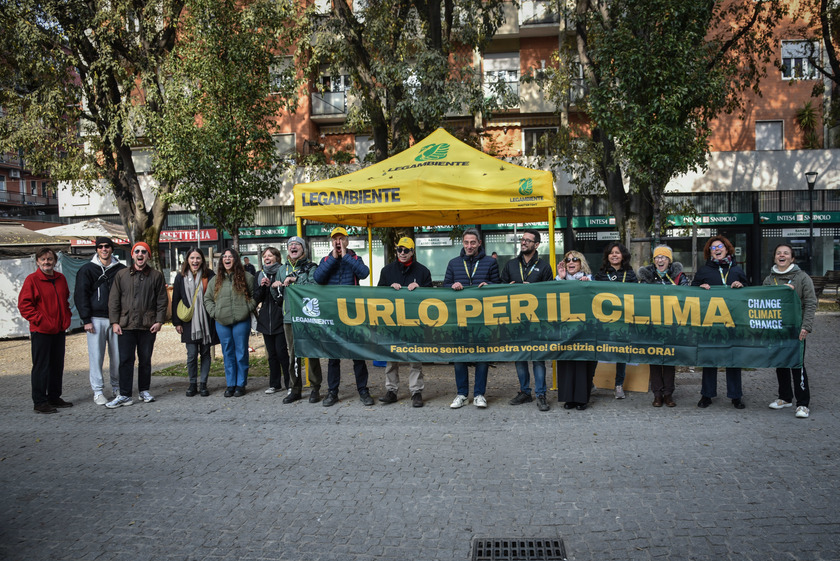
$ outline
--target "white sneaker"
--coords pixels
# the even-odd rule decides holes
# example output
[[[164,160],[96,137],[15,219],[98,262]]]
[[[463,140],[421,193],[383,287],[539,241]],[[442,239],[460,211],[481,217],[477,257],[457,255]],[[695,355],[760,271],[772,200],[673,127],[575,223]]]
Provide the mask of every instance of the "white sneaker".
[[[108,403],[108,401],[106,397],[105,397],[103,393],[96,393],[93,399],[95,404],[98,405],[104,405]]]
[[[618,399],[625,399],[625,393],[624,393],[622,385],[616,385],[615,388],[615,398]]]
[[[476,407],[481,408],[486,408],[487,406],[487,402],[484,396],[482,395],[475,395],[473,401],[473,403]]]
[[[147,391],[142,391],[140,392],[139,393],[139,397],[146,403],[154,402],[155,398]]]
[[[274,387],[269,387],[266,391],[265,389],[265,394],[273,394],[277,392],[277,389]]]
[[[773,409],[780,409],[793,406],[791,402],[787,402],[781,399],[777,399],[769,404],[769,407]]]
[[[119,395],[111,401],[105,404],[106,408],[114,409],[123,406],[129,406],[133,404],[132,398],[128,397]]]
[[[796,410],[795,416],[798,418],[808,418],[810,413],[809,408],[805,406],[798,406]]]
[[[468,401],[467,397],[459,394],[453,401],[450,406],[450,408],[455,409],[463,407]]]

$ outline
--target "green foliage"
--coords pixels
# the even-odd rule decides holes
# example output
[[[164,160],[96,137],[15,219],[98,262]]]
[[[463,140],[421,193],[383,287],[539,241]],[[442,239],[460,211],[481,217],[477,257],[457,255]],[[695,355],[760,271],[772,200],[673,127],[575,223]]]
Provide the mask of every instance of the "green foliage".
[[[168,200],[200,211],[211,218],[217,227],[230,233],[237,242],[239,226],[251,223],[260,201],[278,193],[282,183],[283,157],[276,149],[272,138],[273,118],[281,108],[296,101],[295,95],[298,85],[291,65],[282,65],[273,54],[286,51],[292,38],[285,33],[289,16],[287,4],[266,0],[243,3],[232,0],[188,0],[180,31],[181,39],[165,65],[166,78],[160,101],[169,108],[165,114],[149,116],[149,132],[155,146],[154,176],[162,182],[177,185]]]
[[[799,127],[802,131],[805,139],[804,145],[805,149],[814,149],[823,148],[817,135],[817,129],[819,125],[819,113],[813,106],[812,102],[808,101],[796,112],[796,121]]]
[[[585,111],[591,121],[584,126],[566,126],[554,141],[563,158],[562,165],[576,177],[583,192],[606,191],[625,239],[625,226],[637,224],[635,235],[660,232],[663,200],[667,183],[676,176],[706,166],[711,121],[720,113],[738,110],[743,90],[756,90],[775,49],[771,34],[776,21],[786,12],[785,2],[777,1],[686,2],[682,0],[615,0],[599,7],[577,0],[576,22],[578,31],[575,43],[560,51],[559,70],[547,72],[548,89],[557,103],[565,103],[582,67],[589,94],[576,105]]]

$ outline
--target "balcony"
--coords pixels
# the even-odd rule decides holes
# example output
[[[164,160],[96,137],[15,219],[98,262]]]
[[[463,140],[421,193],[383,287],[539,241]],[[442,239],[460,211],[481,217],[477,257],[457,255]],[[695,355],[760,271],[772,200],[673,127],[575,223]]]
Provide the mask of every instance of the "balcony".
[[[311,117],[314,122],[323,123],[339,123],[346,120],[347,112],[347,96],[345,92],[313,92],[311,95]]]
[[[35,195],[22,194],[18,192],[0,191],[0,204],[11,206],[37,206],[58,205],[58,199],[54,197],[46,197]]]

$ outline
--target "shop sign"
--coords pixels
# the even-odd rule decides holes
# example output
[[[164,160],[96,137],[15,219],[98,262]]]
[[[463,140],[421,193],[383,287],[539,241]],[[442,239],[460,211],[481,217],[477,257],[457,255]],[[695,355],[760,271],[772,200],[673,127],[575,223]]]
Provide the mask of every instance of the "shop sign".
[[[761,213],[760,218],[762,224],[786,224],[809,223],[810,217],[809,212],[792,212],[788,213]],[[824,211],[820,212],[815,212],[813,220],[816,223],[823,223],[840,222],[840,212],[835,212]]]
[[[572,224],[573,228],[614,228],[616,225],[616,219],[612,216],[591,216],[587,217],[572,217]]]
[[[810,237],[810,228],[806,227],[804,228],[800,227],[798,228],[786,228],[782,229],[782,237],[786,238],[801,237]],[[813,235],[816,237],[821,237],[820,228],[813,228]]]
[[[453,246],[453,240],[448,237],[428,237],[426,238],[416,238],[415,243],[417,247],[434,247]]]
[[[695,224],[704,226],[747,225],[753,224],[753,213],[735,213],[733,214],[713,214],[693,216],[686,215],[672,216],[668,217],[669,223],[674,226],[690,226]]]
[[[95,244],[95,240],[79,239],[75,239],[71,240],[71,247],[93,247]],[[113,242],[117,245],[127,245],[131,242],[126,238],[111,238]]]
[[[162,243],[167,243],[205,241],[214,241],[218,240],[218,235],[216,229],[203,229],[201,230],[167,230],[160,233],[159,241]]]
[[[330,233],[336,226],[334,225],[329,226],[327,225],[307,225],[305,229],[305,235],[308,237],[316,237],[320,236],[329,237]],[[343,226],[347,231],[350,237],[362,235],[367,236],[367,229],[362,227]]]
[[[239,229],[239,235],[240,239],[245,238],[257,238],[280,237],[289,237],[295,235],[296,229],[294,226],[284,225],[282,226],[262,226],[244,227]],[[226,232],[224,234],[224,239],[231,239],[231,235]]]
[[[596,239],[603,241],[616,241],[620,240],[620,236],[618,231],[612,230],[614,231],[602,231],[596,233]]]

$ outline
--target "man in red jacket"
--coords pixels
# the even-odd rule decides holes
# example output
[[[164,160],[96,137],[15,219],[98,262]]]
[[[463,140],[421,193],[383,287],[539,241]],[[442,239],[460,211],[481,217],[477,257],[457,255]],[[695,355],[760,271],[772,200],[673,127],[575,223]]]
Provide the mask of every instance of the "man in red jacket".
[[[32,359],[31,384],[35,413],[57,413],[57,408],[71,407],[72,403],[65,401],[61,398],[65,350],[65,333],[71,322],[71,312],[69,304],[69,288],[64,276],[54,270],[57,262],[57,255],[52,249],[44,247],[36,253],[37,270],[26,278],[19,296],[18,308],[21,314],[30,324],[30,332]]]

